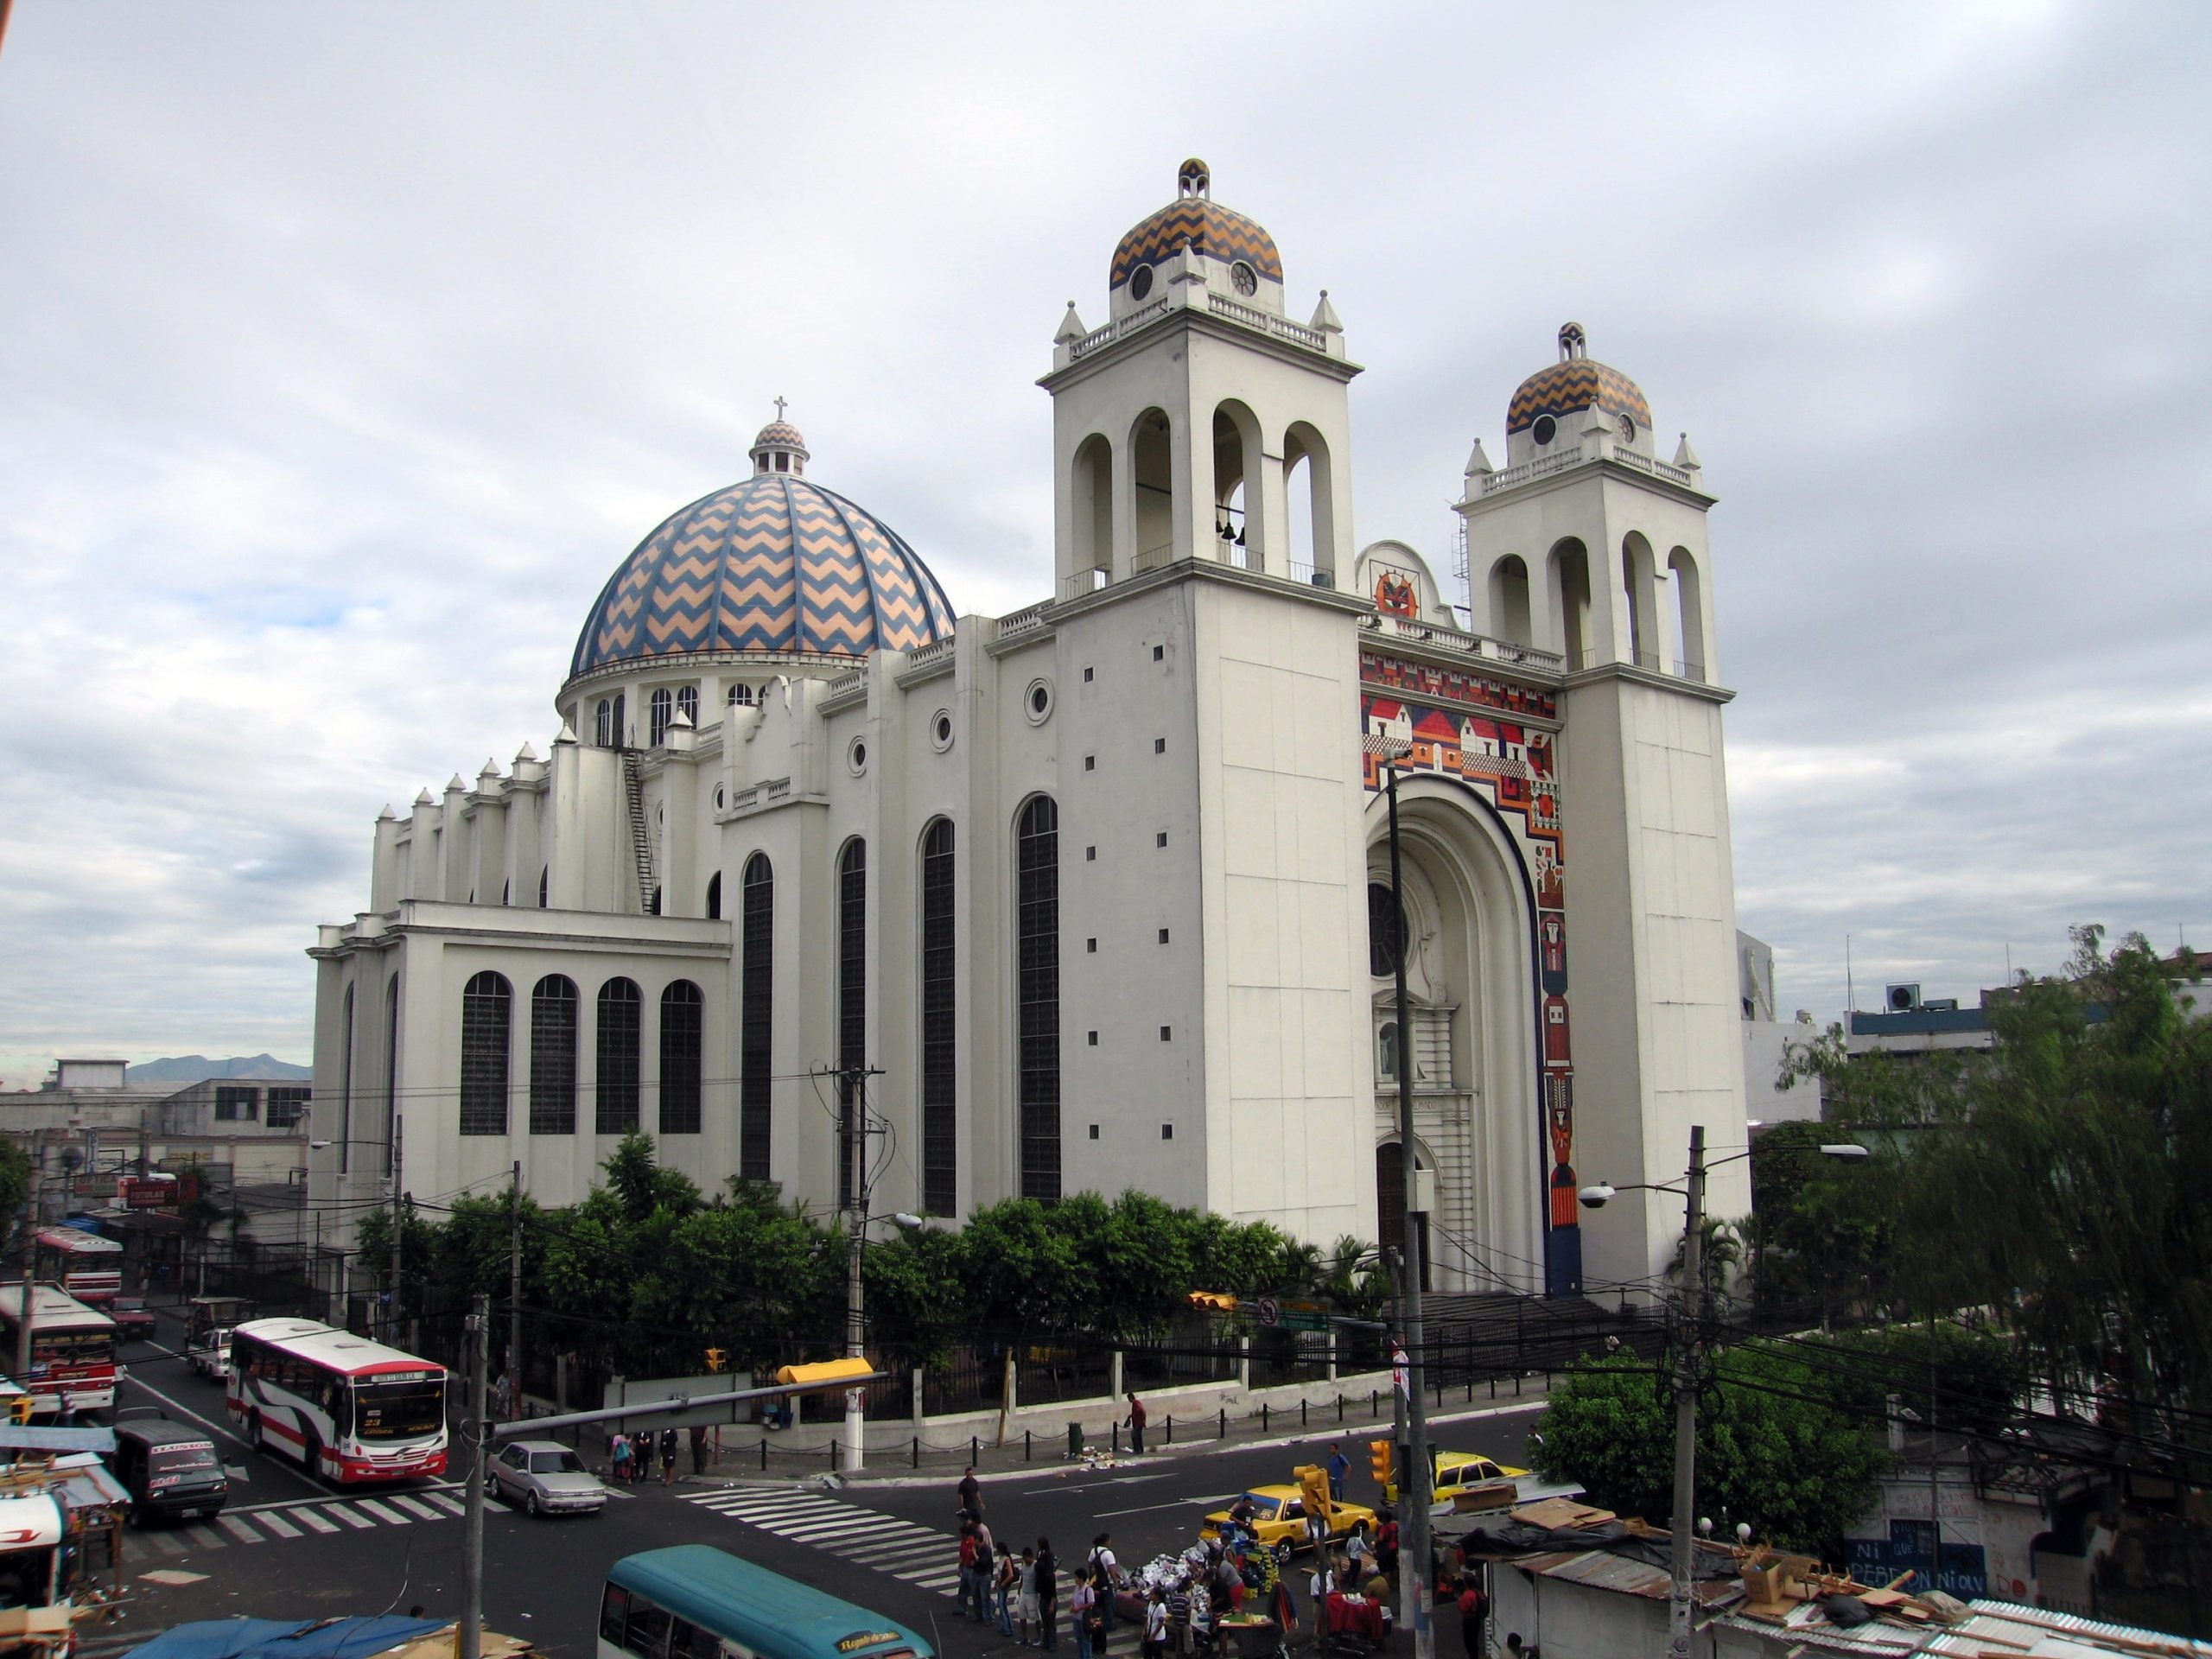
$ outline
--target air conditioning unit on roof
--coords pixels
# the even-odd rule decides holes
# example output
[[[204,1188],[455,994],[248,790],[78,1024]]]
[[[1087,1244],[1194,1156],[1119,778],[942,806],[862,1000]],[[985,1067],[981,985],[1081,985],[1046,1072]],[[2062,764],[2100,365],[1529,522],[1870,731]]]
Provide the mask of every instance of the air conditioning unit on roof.
[[[1902,1013],[1917,1010],[1922,1007],[1921,988],[1917,982],[1889,985],[1885,992],[1885,1004],[1887,1011],[1892,1013]]]

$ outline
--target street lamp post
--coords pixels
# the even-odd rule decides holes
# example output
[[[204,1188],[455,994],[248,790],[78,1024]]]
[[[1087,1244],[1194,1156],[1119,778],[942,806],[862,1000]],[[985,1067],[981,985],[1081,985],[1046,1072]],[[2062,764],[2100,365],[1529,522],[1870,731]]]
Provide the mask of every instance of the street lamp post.
[[[1688,1166],[1681,1188],[1661,1183],[1623,1187],[1602,1181],[1580,1189],[1580,1204],[1594,1211],[1624,1191],[1665,1192],[1684,1196],[1682,1338],[1676,1346],[1675,1458],[1671,1539],[1669,1659],[1689,1659],[1693,1633],[1696,1426],[1700,1389],[1699,1367],[1708,1312],[1703,1268],[1703,1230],[1707,1172],[1704,1127],[1691,1125]],[[1822,1155],[1850,1159],[1866,1158],[1868,1148],[1857,1144],[1828,1144],[1817,1148]],[[1717,1161],[1723,1166],[1752,1155],[1747,1148]]]

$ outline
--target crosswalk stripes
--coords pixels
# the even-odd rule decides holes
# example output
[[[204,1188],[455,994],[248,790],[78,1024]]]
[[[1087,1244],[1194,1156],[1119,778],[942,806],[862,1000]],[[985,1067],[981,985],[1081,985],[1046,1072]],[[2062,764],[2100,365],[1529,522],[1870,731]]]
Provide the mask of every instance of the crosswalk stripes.
[[[133,1551],[144,1565],[152,1565],[152,1557],[169,1560],[238,1544],[252,1544],[450,1519],[466,1515],[466,1505],[444,1490],[429,1489],[412,1493],[385,1492],[379,1497],[359,1497],[315,1503],[290,1503],[223,1512],[208,1522],[133,1531]]]

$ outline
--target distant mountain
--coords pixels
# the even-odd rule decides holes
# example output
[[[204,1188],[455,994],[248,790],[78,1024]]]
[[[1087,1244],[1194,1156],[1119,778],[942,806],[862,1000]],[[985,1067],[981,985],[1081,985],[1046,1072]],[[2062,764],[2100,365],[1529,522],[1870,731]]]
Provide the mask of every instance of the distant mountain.
[[[265,1052],[257,1056],[213,1060],[200,1055],[163,1058],[127,1067],[125,1085],[168,1084],[181,1087],[211,1078],[285,1082],[310,1080],[313,1068],[277,1060]]]

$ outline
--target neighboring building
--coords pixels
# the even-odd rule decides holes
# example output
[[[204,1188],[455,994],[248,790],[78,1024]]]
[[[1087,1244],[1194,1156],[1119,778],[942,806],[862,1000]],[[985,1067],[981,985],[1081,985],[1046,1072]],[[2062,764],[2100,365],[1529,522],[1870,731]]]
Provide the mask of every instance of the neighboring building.
[[[1416,1069],[1418,1191],[1429,1208],[1434,1283],[1549,1290],[1645,1279],[1669,1259],[1679,1201],[1628,1191],[1584,1230],[1578,1168],[1629,1186],[1679,1173],[1693,1122],[1725,1146],[1745,1132],[1719,676],[1702,474],[1686,442],[1662,459],[1643,392],[1563,327],[1559,356],[1511,395],[1503,471],[1476,445],[1461,499],[1473,631],[1461,629],[1426,559],[1400,541],[1355,550],[1346,340],[1325,293],[1307,322],[1289,315],[1283,261],[1264,228],[1212,201],[1205,168],[1191,162],[1176,195],[1116,245],[1103,327],[1066,312],[1052,346],[1056,586],[1011,616],[960,616],[918,553],[874,514],[817,482],[806,441],[780,416],[754,439],[751,475],[675,512],[618,567],[588,611],[556,702],[558,736],[377,819],[366,908],[317,938],[315,1199],[349,1225],[391,1170],[419,1197],[499,1181],[513,1161],[543,1203],[582,1197],[620,1132],[643,1128],[668,1161],[710,1189],[742,1176],[821,1209],[845,1198],[847,1126],[865,1131],[872,1209],[960,1217],[998,1198],[1136,1188],[1316,1241],[1390,1236],[1407,1168],[1395,1113],[1398,1068]],[[1404,906],[1393,905],[1376,746],[1403,744]],[[1712,1177],[1716,1214],[1749,1207],[1740,1162]],[[1391,974],[1407,958],[1412,1031],[1399,1031]]]
[[[1885,986],[1881,1010],[1850,1012],[1846,1041],[1851,1053],[1884,1052],[1909,1055],[1960,1049],[1983,1050],[1994,1045],[1990,1011],[2017,993],[2012,986],[1984,989],[1973,1007],[1962,1007],[1957,998],[1924,998],[1918,982],[1899,982]],[[2194,1019],[2212,1014],[2212,1000],[2193,976],[2201,971],[2196,957],[2184,946],[2162,962],[2183,1011]],[[2090,1004],[2086,1017],[2093,1024],[2107,1017],[2101,1004]]]
[[[1782,1087],[1783,1067],[1792,1051],[1813,1041],[1819,1034],[1808,1012],[1800,1009],[1789,1022],[1777,1021],[1772,951],[1764,942],[1739,931],[1736,934],[1746,1114],[1752,1129],[1783,1121],[1816,1121],[1822,1116],[1822,1092],[1818,1077],[1800,1077]]]
[[[251,1135],[257,1134],[303,1137],[310,1110],[311,1086],[299,1084],[269,1084],[211,1079],[188,1086],[168,1096],[160,1106],[160,1130],[165,1135]]]

